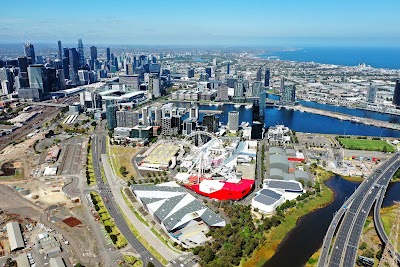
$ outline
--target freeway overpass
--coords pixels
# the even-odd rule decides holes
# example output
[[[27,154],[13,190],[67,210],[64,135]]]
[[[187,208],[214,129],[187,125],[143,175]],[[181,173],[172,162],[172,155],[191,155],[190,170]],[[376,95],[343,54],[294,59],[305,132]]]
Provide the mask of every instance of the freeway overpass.
[[[385,193],[390,181],[390,179],[388,179],[384,181],[382,185],[383,187],[380,193],[379,198],[374,207],[374,214],[373,216],[375,228],[379,237],[384,245],[387,246],[390,241],[384,229],[380,214],[380,210],[385,196]],[[396,252],[397,254],[397,259],[400,259],[400,253]]]
[[[382,191],[386,189],[388,181],[400,166],[399,154],[397,152],[394,156],[385,162],[367,178],[361,184],[354,193],[335,215],[327,231],[322,248],[318,264],[319,267],[330,266],[354,266],[356,254],[358,249],[358,245],[365,220],[373,204],[380,195]],[[331,249],[331,244],[336,231],[336,239]]]

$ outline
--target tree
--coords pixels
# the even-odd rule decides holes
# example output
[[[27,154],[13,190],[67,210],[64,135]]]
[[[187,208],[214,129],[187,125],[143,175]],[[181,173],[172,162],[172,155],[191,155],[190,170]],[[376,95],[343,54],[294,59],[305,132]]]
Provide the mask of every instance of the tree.
[[[118,239],[116,235],[110,235],[110,238],[115,245]]]
[[[95,122],[94,120],[91,124],[91,126],[94,126],[94,128],[97,124],[96,120]]]
[[[150,267],[155,267],[155,265],[151,262],[147,262],[149,263],[145,266]]]
[[[129,172],[127,170],[125,166],[121,166],[119,170],[121,174],[122,174],[125,178]]]
[[[382,150],[385,154],[387,151],[387,147],[385,146],[387,145],[383,146]]]

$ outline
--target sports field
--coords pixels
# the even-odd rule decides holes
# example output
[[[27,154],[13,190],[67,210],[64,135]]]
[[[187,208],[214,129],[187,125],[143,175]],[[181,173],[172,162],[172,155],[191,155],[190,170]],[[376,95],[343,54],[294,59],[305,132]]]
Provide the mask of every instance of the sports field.
[[[356,139],[351,138],[339,138],[339,141],[342,146],[347,149],[357,150],[376,151],[381,151],[385,152],[385,146],[387,152],[394,152],[395,148],[390,144],[385,141],[379,140]]]

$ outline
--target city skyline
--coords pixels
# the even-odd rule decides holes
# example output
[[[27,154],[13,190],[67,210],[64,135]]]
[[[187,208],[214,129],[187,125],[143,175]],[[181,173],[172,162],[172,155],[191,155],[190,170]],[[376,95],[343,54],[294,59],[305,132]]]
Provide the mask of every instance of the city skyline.
[[[46,1],[34,4],[27,1],[18,7],[18,13],[12,16],[6,14],[1,18],[0,37],[1,43],[49,43],[61,40],[66,43],[76,43],[80,37],[88,44],[177,45],[255,45],[259,46],[290,45],[345,45],[380,46],[398,46],[400,33],[398,28],[399,20],[396,12],[400,4],[394,1],[385,1],[385,6],[375,1],[363,1],[362,5],[340,1],[329,3],[317,1],[273,3],[260,1],[235,1],[228,3],[204,1],[200,5],[182,1],[174,1],[165,6],[159,1],[116,4],[112,5],[105,1],[87,2],[70,1],[68,5]],[[13,8],[9,2],[3,4],[4,9]]]

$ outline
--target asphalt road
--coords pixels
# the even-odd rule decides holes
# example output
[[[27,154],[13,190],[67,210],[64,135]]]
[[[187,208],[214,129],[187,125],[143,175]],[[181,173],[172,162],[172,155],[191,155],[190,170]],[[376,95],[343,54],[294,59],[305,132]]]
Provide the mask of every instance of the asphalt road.
[[[103,134],[98,135],[96,134],[92,136],[92,151],[94,171],[98,187],[99,193],[103,200],[110,215],[113,219],[120,231],[125,237],[128,241],[141,257],[142,261],[145,267],[148,262],[152,262],[155,266],[159,267],[163,266],[137,239],[133,234],[129,228],[118,206],[114,200],[114,198],[110,188],[108,182],[103,180],[101,176],[100,165],[101,158],[101,154],[106,154],[106,136]],[[105,201],[106,198],[109,201]]]
[[[329,266],[354,266],[360,238],[365,221],[372,206],[375,201],[380,194],[381,190],[384,189],[394,173],[400,167],[399,154],[396,154],[383,164],[375,171],[373,175],[367,178],[352,196],[352,201],[348,207],[343,207],[344,211],[344,215],[338,231],[336,237],[329,260]],[[324,266],[327,261],[323,262],[321,261],[319,266]],[[324,244],[324,249],[330,244]]]

